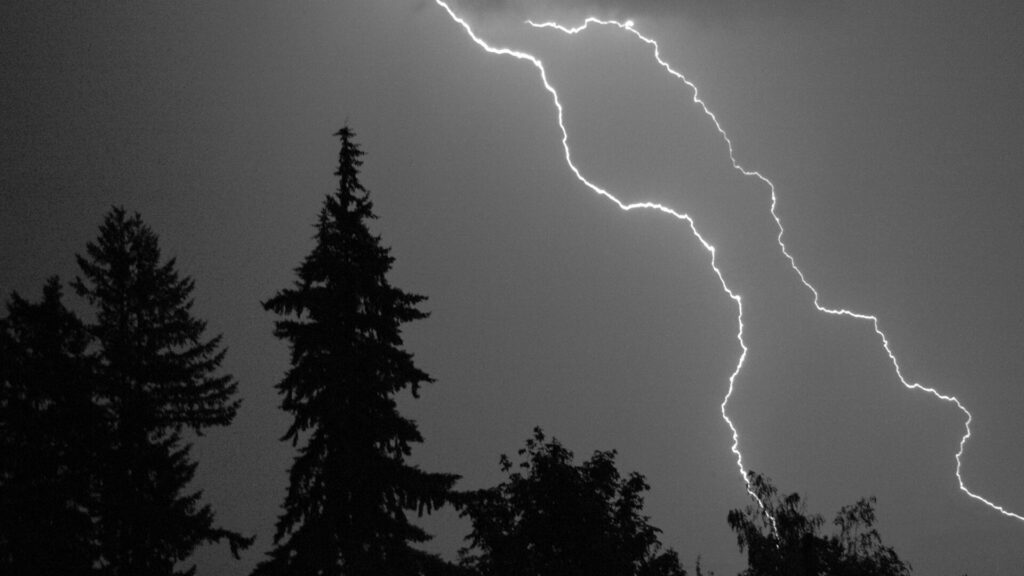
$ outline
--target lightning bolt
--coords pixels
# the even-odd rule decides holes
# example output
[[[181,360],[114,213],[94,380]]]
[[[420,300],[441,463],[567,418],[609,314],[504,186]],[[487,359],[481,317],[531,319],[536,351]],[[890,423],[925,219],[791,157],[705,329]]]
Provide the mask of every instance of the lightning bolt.
[[[745,168],[736,159],[733,142],[714,113],[700,97],[697,86],[663,59],[657,42],[639,32],[631,19],[624,22],[589,17],[579,26],[567,27],[554,22],[525,21],[531,27],[553,29],[569,35],[576,35],[586,30],[591,24],[616,27],[632,35],[652,48],[654,58],[665,71],[686,85],[692,92],[692,100],[710,120],[726,145],[732,167],[746,177],[755,178],[767,186],[771,197],[770,212],[778,230],[776,240],[782,253],[802,283],[811,293],[814,307],[822,313],[870,322],[902,385],[908,389],[924,392],[942,401],[955,405],[965,415],[964,432],[955,455],[956,466],[955,473],[960,490],[968,496],[1007,517],[1024,522],[1024,517],[1001,506],[968,489],[962,477],[962,458],[967,441],[971,438],[972,415],[956,396],[944,394],[935,389],[906,379],[886,334],[881,329],[877,316],[860,313],[843,308],[829,308],[821,304],[819,292],[807,279],[783,241],[784,229],[777,211],[777,195],[774,183],[758,171]],[[443,0],[435,0],[436,4],[447,12],[451,19],[463,28],[472,41],[488,53],[505,56],[528,62],[537,69],[545,89],[550,93],[557,112],[557,121],[562,134],[562,145],[568,167],[579,181],[592,191],[617,205],[622,211],[653,210],[686,222],[694,235],[711,256],[711,266],[718,278],[724,291],[737,305],[737,338],[741,351],[737,364],[728,380],[728,389],[720,406],[722,417],[732,432],[731,449],[748,492],[766,514],[776,532],[775,521],[767,512],[761,499],[752,489],[739,446],[739,432],[727,413],[727,406],[735,388],[735,382],[746,360],[748,349],[744,341],[743,308],[742,297],[730,289],[716,263],[716,248],[704,239],[690,216],[658,203],[648,202],[625,203],[606,190],[587,179],[573,161],[568,132],[565,126],[563,108],[558,93],[549,81],[542,60],[528,53],[508,48],[492,46],[476,34],[466,20],[460,16]]]
[[[737,305],[737,322],[738,326],[737,339],[742,350],[736,366],[728,380],[728,390],[720,406],[722,416],[732,433],[732,442],[731,451],[736,455],[736,462],[748,493],[758,504],[762,510],[766,510],[760,496],[752,489],[739,446],[739,433],[726,411],[727,404],[734,391],[735,381],[741,371],[747,356],[748,349],[743,339],[743,308],[741,296],[729,288],[722,273],[716,264],[716,249],[699,232],[690,216],[660,204],[651,202],[625,203],[603,188],[593,183],[586,178],[572,160],[572,153],[568,143],[569,135],[564,123],[564,112],[558,93],[548,80],[546,70],[541,60],[530,54],[520,51],[502,47],[493,47],[477,35],[465,20],[454,12],[449,5],[442,0],[435,0],[436,4],[443,8],[456,23],[462,26],[471,39],[484,50],[491,54],[508,56],[531,63],[538,71],[544,86],[551,96],[557,112],[557,121],[562,133],[562,144],[567,164],[577,179],[590,190],[614,203],[623,211],[639,210],[643,209],[656,211],[686,222],[689,226],[691,231],[711,257],[711,266],[718,278],[724,291]],[[768,515],[775,531],[775,519]]]

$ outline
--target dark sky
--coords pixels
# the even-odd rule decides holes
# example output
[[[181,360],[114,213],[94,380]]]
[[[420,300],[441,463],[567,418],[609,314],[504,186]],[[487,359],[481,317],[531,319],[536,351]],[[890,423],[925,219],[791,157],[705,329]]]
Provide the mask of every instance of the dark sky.
[[[112,203],[139,211],[197,285],[197,310],[230,345],[227,368],[239,378],[245,403],[234,425],[198,441],[198,483],[227,526],[260,536],[239,564],[219,547],[200,552],[200,574],[246,575],[268,546],[293,452],[278,440],[287,425],[272,387],[287,366],[286,347],[271,336],[272,319],[258,304],[292,279],[292,270],[311,247],[312,224],[323,196],[332,191],[337,146],[331,135],[347,118],[367,154],[362,180],[374,193],[380,232],[397,259],[392,283],[429,296],[430,319],[408,327],[406,345],[438,383],[402,405],[428,439],[414,455],[426,468],[462,473],[464,489],[499,481],[498,454],[514,452],[537,424],[583,456],[595,449],[618,449],[621,469],[642,471],[652,484],[647,510],[688,564],[699,554],[719,574],[736,573],[743,564],[725,520],[727,510],[748,504],[719,407],[738,357],[735,303],[724,294],[705,251],[683,223],[654,213],[624,213],[577,182],[565,164],[553,105],[532,65],[484,53],[431,1],[78,2],[13,0],[0,6],[0,290],[37,296],[46,275],[74,276],[74,261]],[[522,26],[524,16],[548,16],[573,25],[590,9],[635,19],[637,29],[661,42],[663,57],[694,82],[733,140],[739,161],[775,182],[786,244],[826,305],[878,315],[907,378],[958,396],[975,416],[962,474],[973,492],[1024,513],[1024,389],[1024,193],[1024,11],[1016,2],[775,2],[750,10],[742,2],[506,2],[498,7],[465,1],[458,4],[486,38],[535,53],[560,92],[576,161],[589,178],[628,200],[656,199],[688,213],[713,245],[728,284],[744,298],[748,358],[729,407],[748,467],[770,474],[784,491],[798,491],[826,516],[862,496],[877,495],[882,536],[922,574],[1010,574],[1024,567],[1024,523],[1002,516],[958,491],[954,469],[964,416],[948,404],[901,386],[869,323],[821,315],[777,249],[765,186],[732,170],[725,145],[688,90],[657,67],[648,47],[618,29],[598,28],[576,37]],[[449,512],[426,520],[438,550],[453,557],[468,526]]]

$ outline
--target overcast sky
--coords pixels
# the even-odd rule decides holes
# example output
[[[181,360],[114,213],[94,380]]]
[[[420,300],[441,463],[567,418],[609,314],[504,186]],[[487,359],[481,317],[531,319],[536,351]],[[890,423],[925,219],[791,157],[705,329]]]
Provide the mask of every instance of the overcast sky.
[[[287,423],[273,388],[287,366],[286,346],[271,336],[273,318],[258,305],[287,283],[311,245],[312,225],[323,196],[331,192],[338,144],[330,135],[347,119],[367,154],[363,175],[380,216],[375,226],[397,259],[391,282],[428,296],[429,319],[407,327],[406,347],[438,382],[402,405],[427,438],[413,457],[426,468],[462,474],[465,489],[499,482],[498,455],[515,451],[538,424],[584,458],[594,449],[618,449],[620,469],[641,471],[652,484],[647,511],[689,565],[699,553],[716,574],[734,574],[744,565],[725,520],[728,510],[748,504],[719,408],[739,356],[735,304],[723,291],[706,252],[684,223],[655,213],[624,213],[580,184],[566,166],[552,100],[530,64],[485,53],[432,1],[71,2],[14,0],[0,6],[0,292],[36,296],[48,274],[74,277],[74,261],[112,203],[139,211],[197,285],[196,310],[231,347],[225,367],[239,378],[244,404],[234,425],[199,441],[197,482],[225,525],[260,537],[237,564],[219,547],[200,552],[200,574],[246,575],[269,546],[293,451],[279,440]],[[744,2],[463,2],[455,4],[489,40],[531,52],[543,60],[562,99],[575,158],[587,177],[628,200],[658,200],[689,214],[718,252],[718,264],[731,288],[744,298],[748,358],[729,406],[746,463],[827,516],[862,496],[877,495],[881,536],[922,574],[1011,574],[1024,567],[1024,523],[1002,516],[958,491],[954,458],[965,420],[956,407],[902,387],[869,323],[821,315],[777,248],[767,186],[733,171],[725,144],[688,89],[655,65],[650,48],[619,29],[597,28],[575,37],[522,25],[525,16],[578,24],[589,10],[635,20],[637,29],[661,42],[663,57],[692,80],[731,137],[738,161],[775,182],[786,244],[825,305],[878,315],[907,378],[958,396],[974,416],[962,472],[970,489],[1018,513],[1024,512],[1024,380],[1024,36],[1024,11],[1017,2],[771,2],[752,10]],[[452,558],[469,526],[450,512],[425,522],[437,538],[431,547]]]

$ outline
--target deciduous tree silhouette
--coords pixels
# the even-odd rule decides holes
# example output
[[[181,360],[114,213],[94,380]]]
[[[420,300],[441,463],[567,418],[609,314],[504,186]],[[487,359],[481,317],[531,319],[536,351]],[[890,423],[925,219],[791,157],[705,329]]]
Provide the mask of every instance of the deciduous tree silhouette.
[[[205,322],[191,315],[194,280],[178,274],[174,259],[162,261],[157,237],[138,214],[128,216],[123,208],[114,207],[105,218],[96,241],[87,244],[87,255],[77,257],[82,276],[74,281],[76,292],[94,306],[96,320],[88,327],[97,345],[98,381],[97,395],[109,428],[108,444],[96,461],[100,483],[97,511],[101,573],[115,576],[178,574],[176,567],[204,543],[227,540],[235,554],[252,541],[215,525],[213,509],[201,503],[201,491],[187,491],[197,466],[190,456],[191,445],[182,435],[187,429],[199,434],[208,427],[229,425],[240,402],[235,396],[237,385],[231,375],[215,375],[225,355],[220,336],[205,339]]]
[[[839,532],[829,535],[820,534],[825,519],[818,515],[808,515],[799,494],[780,495],[767,478],[750,471],[750,486],[765,507],[749,506],[742,510],[732,510],[728,515],[729,525],[736,534],[740,550],[747,553],[748,567],[740,576],[908,576],[911,572],[910,566],[901,560],[892,548],[883,544],[875,528],[874,498],[862,499],[853,505],[843,507],[832,522]]]
[[[643,515],[643,493],[650,488],[642,475],[634,472],[624,479],[616,469],[613,451],[597,452],[580,466],[573,463],[573,454],[554,439],[548,440],[538,427],[519,454],[524,459],[513,472],[513,463],[505,456],[501,457],[501,469],[509,474],[508,480],[494,487],[461,495],[462,514],[471,518],[473,528],[469,538],[470,546],[461,551],[462,565],[484,576],[685,576],[674,550],[662,551],[658,537],[660,530],[650,525],[648,517]]]
[[[281,290],[263,306],[279,315],[274,334],[290,343],[291,367],[277,387],[283,397],[282,408],[294,417],[284,439],[301,447],[289,473],[290,483],[269,559],[257,566],[256,575],[301,574],[360,576],[415,575],[438,573],[450,569],[443,561],[412,546],[430,537],[407,519],[407,510],[422,513],[447,503],[456,475],[429,473],[407,463],[412,444],[423,441],[414,422],[399,415],[394,397],[407,388],[417,397],[420,386],[433,380],[415,365],[411,354],[403,349],[400,326],[427,316],[416,307],[425,298],[391,287],[386,276],[394,260],[366,224],[374,218],[372,201],[358,178],[363,153],[353,139],[355,134],[346,126],[336,133],[340,138],[337,193],[327,196],[316,225],[315,246],[296,271],[298,278],[292,287]]]
[[[90,510],[94,505],[95,485],[91,463],[96,454],[102,421],[93,402],[93,369],[85,354],[89,337],[80,320],[63,305],[60,281],[53,277],[45,285],[40,303],[30,303],[15,293],[9,299],[6,317],[0,320],[0,573],[8,575],[81,575],[93,573],[94,563],[99,560]]]

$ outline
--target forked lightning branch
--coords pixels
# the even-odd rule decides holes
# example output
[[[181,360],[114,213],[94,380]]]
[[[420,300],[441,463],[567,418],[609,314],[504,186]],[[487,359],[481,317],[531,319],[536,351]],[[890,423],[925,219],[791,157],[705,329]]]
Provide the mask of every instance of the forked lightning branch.
[[[774,184],[760,172],[744,168],[736,159],[732,142],[715,115],[699,95],[697,87],[663,59],[656,41],[639,33],[632,21],[604,20],[590,17],[577,27],[568,27],[552,22],[525,22],[532,27],[553,29],[570,35],[578,35],[592,25],[616,27],[652,47],[654,58],[666,72],[680,81],[692,92],[692,100],[711,121],[724,142],[733,168],[745,176],[758,179],[768,188],[771,198],[770,213],[778,230],[776,239],[782,253],[788,260],[792,269],[813,297],[812,303],[819,312],[870,322],[892,364],[897,377],[906,388],[925,392],[942,401],[954,404],[965,416],[964,432],[955,455],[956,465],[955,474],[961,491],[992,509],[1008,517],[1024,522],[1024,517],[970,491],[966,486],[961,475],[961,458],[971,433],[972,415],[955,396],[942,394],[933,388],[908,381],[904,376],[886,334],[881,330],[876,316],[821,305],[818,291],[808,281],[783,241],[784,229],[776,211],[777,197]],[[710,255],[711,268],[717,276],[725,293],[737,304],[737,338],[741,351],[735,368],[728,378],[728,389],[720,406],[722,417],[732,432],[732,451],[735,455],[737,466],[751,496],[761,504],[760,500],[751,488],[739,444],[739,432],[727,413],[727,406],[735,388],[735,383],[744,366],[748,350],[743,338],[744,333],[742,297],[730,289],[721,271],[716,264],[715,247],[706,241],[689,215],[660,204],[651,202],[625,203],[605,189],[587,179],[575,164],[569,142],[569,135],[564,122],[563,106],[557,91],[549,81],[543,62],[529,53],[508,48],[492,46],[476,34],[467,21],[459,15],[443,0],[435,0],[436,4],[447,12],[453,21],[462,27],[473,42],[488,53],[505,56],[528,62],[536,68],[545,89],[550,93],[557,112],[557,122],[561,131],[566,164],[578,180],[587,188],[617,205],[622,211],[653,210],[686,222],[693,234]]]

